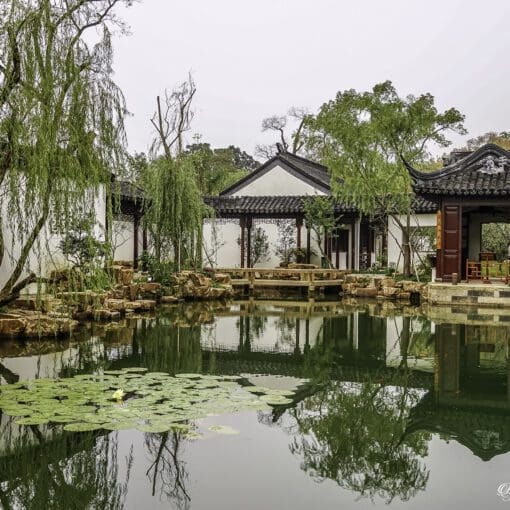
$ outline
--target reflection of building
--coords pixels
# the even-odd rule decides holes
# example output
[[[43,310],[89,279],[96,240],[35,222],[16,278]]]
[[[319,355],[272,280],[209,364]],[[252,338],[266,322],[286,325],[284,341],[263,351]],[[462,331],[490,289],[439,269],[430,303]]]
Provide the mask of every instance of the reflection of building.
[[[412,411],[407,434],[419,430],[426,430],[450,436],[468,448],[481,459],[488,460],[497,455],[510,451],[510,371],[508,367],[508,343],[510,332],[508,327],[475,326],[456,324],[438,324],[436,328],[436,343],[435,392],[427,395]]]

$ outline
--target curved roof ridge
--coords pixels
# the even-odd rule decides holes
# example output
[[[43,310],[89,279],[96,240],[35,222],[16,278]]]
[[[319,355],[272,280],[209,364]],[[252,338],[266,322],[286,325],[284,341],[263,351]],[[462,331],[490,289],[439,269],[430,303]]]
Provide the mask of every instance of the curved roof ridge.
[[[495,152],[503,156],[510,158],[510,152],[498,145],[493,143],[489,143],[480,147],[476,150],[451,164],[432,172],[423,172],[414,168],[402,157],[404,163],[412,178],[420,180],[427,181],[447,176],[458,171],[463,167],[465,167],[475,162],[488,152]]]

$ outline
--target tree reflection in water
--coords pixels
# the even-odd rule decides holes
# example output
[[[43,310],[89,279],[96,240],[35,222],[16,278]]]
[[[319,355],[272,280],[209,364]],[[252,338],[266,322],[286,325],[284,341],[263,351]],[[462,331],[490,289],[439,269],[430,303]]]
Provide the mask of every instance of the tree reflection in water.
[[[287,429],[294,435],[290,448],[293,453],[302,457],[301,468],[318,481],[330,478],[344,488],[358,493],[359,497],[382,498],[389,504],[394,498],[407,501],[426,487],[429,473],[421,458],[427,455],[427,443],[430,439],[430,434],[421,431],[405,437],[405,431],[410,410],[423,397],[423,392],[409,387],[407,373],[403,372],[391,380],[381,380],[376,377],[370,382],[356,383],[337,381],[331,383],[289,411],[293,423]]]
[[[0,506],[5,510],[20,508],[31,510],[49,509],[56,510],[66,510],[82,508],[118,510],[123,508],[128,486],[132,462],[132,451],[125,457],[125,465],[122,470],[125,476],[124,482],[119,481],[118,443],[116,433],[102,436],[92,433],[71,434],[52,431],[45,427],[32,426],[19,429],[19,434],[11,434],[9,441],[3,442],[3,451],[0,460]]]
[[[186,489],[186,483],[189,477],[184,461],[180,460],[179,457],[182,453],[185,438],[177,431],[158,434],[145,434],[145,445],[151,458],[153,459],[146,473],[151,482],[152,488],[152,496],[155,496],[158,484],[160,488],[160,494],[165,496],[175,504],[177,508],[188,508],[191,499]]]

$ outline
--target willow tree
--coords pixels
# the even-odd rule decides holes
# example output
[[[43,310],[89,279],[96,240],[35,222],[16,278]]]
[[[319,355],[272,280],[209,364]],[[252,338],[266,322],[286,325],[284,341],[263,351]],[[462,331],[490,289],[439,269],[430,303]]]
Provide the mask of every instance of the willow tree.
[[[145,174],[144,183],[147,198],[145,220],[154,244],[155,257],[159,263],[173,257],[179,272],[182,261],[187,261],[196,266],[201,265],[202,242],[202,226],[204,207],[196,173],[193,155],[184,153],[184,135],[191,127],[191,122],[193,118],[192,101],[197,90],[191,74],[188,79],[170,93],[166,91],[164,99],[157,97],[157,109],[152,119],[156,134],[151,147],[152,160]]]
[[[419,165],[430,157],[429,151],[431,144],[445,148],[451,143],[446,137],[447,132],[466,133],[463,125],[464,117],[457,109],[451,108],[439,113],[432,94],[400,97],[390,81],[375,85],[371,91],[363,92],[348,90],[338,93],[335,99],[324,104],[315,118],[309,120],[309,127],[315,134],[309,138],[309,143],[318,151],[325,155],[325,159],[333,175],[332,183],[334,192],[342,201],[355,205],[362,214],[385,221],[390,214],[403,233],[402,249],[404,260],[404,272],[409,276],[411,265],[411,250],[409,238],[409,230],[412,196],[410,179],[402,161],[403,157],[412,164]]]
[[[31,251],[41,249],[49,232],[48,224],[51,219],[51,233],[64,233],[71,221],[90,208],[90,202],[103,184],[110,182],[110,175],[122,164],[124,139],[123,121],[125,106],[122,93],[112,80],[112,53],[111,29],[125,31],[125,27],[114,11],[118,4],[131,5],[131,0],[0,0],[0,191],[1,195],[0,264],[3,276],[8,275],[0,290],[0,304],[11,301],[27,283],[36,279],[34,274],[26,275],[26,267]]]

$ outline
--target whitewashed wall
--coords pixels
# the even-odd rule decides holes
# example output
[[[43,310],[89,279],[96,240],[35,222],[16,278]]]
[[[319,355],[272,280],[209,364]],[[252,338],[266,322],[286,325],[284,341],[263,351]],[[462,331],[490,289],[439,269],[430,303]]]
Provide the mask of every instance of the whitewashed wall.
[[[326,195],[323,191],[318,190],[315,186],[309,184],[300,179],[282,167],[277,165],[251,182],[247,184],[241,189],[232,193],[232,196],[286,196],[319,195]]]
[[[388,265],[394,264],[398,271],[403,271],[403,257],[399,246],[402,242],[402,232],[394,218],[390,216],[388,219]],[[410,227],[436,227],[436,213],[431,214],[417,214],[410,217]],[[406,216],[398,216],[400,221],[405,224],[406,220]],[[419,264],[419,259],[415,254],[413,264]],[[425,253],[420,255],[424,257]]]
[[[25,277],[32,272],[46,277],[51,270],[65,267],[67,263],[59,248],[62,236],[51,232],[51,219],[49,219],[38,237],[31,250],[20,279]],[[1,205],[1,226],[3,230],[6,252],[0,270],[0,286],[4,285],[8,279],[20,255],[24,243],[13,241],[13,236],[11,230],[11,223],[16,220],[8,216],[6,209],[6,204]],[[96,192],[90,192],[84,200],[84,211],[95,210],[96,224],[94,228],[94,235],[99,239],[104,239],[104,230],[106,214],[106,189],[102,184]],[[33,285],[25,289],[30,292],[35,292],[37,286]]]
[[[204,223],[204,252],[203,261],[205,266],[232,268],[237,268],[241,266],[239,239],[241,234],[239,220],[233,219],[228,221],[207,219]],[[281,259],[275,252],[278,242],[278,226],[274,223],[258,221],[253,223],[252,235],[256,228],[263,228],[268,237],[269,247],[268,258],[254,265],[257,268],[272,268],[279,267]],[[320,252],[319,245],[313,233],[311,237],[311,263],[320,266]],[[306,229],[302,226],[301,233],[301,249],[306,249]],[[347,254],[341,252],[340,259],[345,264]],[[334,264],[336,257],[334,253],[332,259]],[[296,230],[296,242],[297,240],[297,228]]]
[[[121,219],[114,219],[112,227],[113,260],[117,261],[134,261],[134,222],[133,218],[126,217]],[[138,256],[140,257],[143,252],[143,229],[140,223],[138,231]],[[148,245],[150,245],[150,240],[148,236]]]

